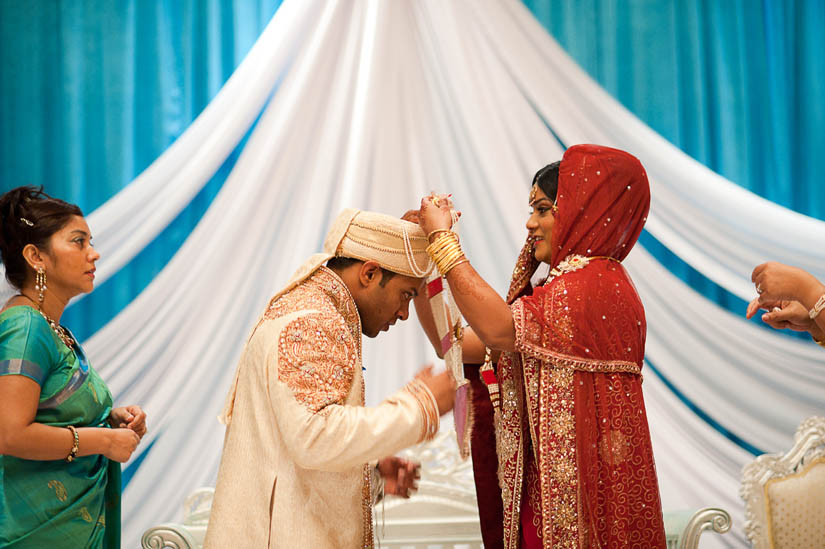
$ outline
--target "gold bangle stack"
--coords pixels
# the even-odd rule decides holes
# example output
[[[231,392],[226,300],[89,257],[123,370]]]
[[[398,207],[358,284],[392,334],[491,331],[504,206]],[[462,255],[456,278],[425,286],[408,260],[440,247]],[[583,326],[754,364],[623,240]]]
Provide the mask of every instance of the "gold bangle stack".
[[[73,445],[68,456],[64,459],[70,463],[76,459],[79,448],[79,436],[77,431],[74,426],[69,425],[66,429],[69,429],[73,436]]]
[[[437,404],[434,397],[428,387],[419,379],[413,379],[405,388],[416,400],[421,408],[423,421],[422,428],[419,438],[419,442],[432,440],[437,434],[439,427],[439,416]]]
[[[430,234],[438,233],[437,238],[427,247],[426,251],[436,265],[441,276],[446,276],[448,272],[458,265],[469,261],[464,255],[460,245],[458,236],[454,231],[442,231],[444,232],[434,231]]]

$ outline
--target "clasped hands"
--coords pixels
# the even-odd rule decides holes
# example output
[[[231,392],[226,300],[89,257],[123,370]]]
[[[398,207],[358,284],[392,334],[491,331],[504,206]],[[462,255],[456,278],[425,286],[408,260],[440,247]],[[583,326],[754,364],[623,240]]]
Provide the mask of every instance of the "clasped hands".
[[[760,319],[775,329],[789,329],[797,331],[807,331],[820,340],[824,336],[809,315],[809,309],[825,291],[825,286],[805,270],[775,262],[767,262],[758,266],[753,270],[751,278],[759,295],[749,303],[746,313],[747,318],[751,318],[761,309],[768,311]]]
[[[448,230],[452,228],[453,222],[453,204],[451,198],[452,194],[441,194],[431,193],[421,199],[420,210],[408,210],[401,219],[419,224],[424,232],[429,236],[436,230]],[[461,212],[456,212],[457,217],[461,217]]]
[[[141,439],[146,432],[146,414],[137,404],[123,407],[113,408],[108,419],[110,426],[114,428],[124,428],[132,430]]]

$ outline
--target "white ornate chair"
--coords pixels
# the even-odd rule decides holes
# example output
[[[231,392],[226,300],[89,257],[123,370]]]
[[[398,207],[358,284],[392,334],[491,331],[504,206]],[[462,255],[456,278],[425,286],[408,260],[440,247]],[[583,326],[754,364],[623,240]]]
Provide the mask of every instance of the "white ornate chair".
[[[732,522],[729,513],[723,509],[707,507],[696,510],[678,511],[664,511],[664,518],[666,534],[667,549],[698,549],[700,537],[704,532],[709,530],[721,534],[727,533],[730,529]]]
[[[376,536],[383,549],[425,549],[433,547],[479,549],[483,547],[479,521],[471,461],[460,460],[453,430],[446,430],[439,433],[435,439],[402,452],[404,456],[422,462],[422,474],[418,492],[408,499],[389,497],[377,505],[374,515]],[[142,549],[199,549],[203,543],[214,489],[204,488],[195,492],[186,499],[184,506],[184,520],[182,524],[166,523],[147,529],[142,538]],[[668,549],[697,549],[700,534],[707,530],[723,533],[730,529],[731,521],[727,512],[721,509],[706,508],[701,510],[665,513]]]
[[[795,433],[793,446],[786,454],[764,454],[743,468],[740,496],[745,500],[745,532],[755,549],[804,548],[808,549],[825,548],[825,418],[814,416],[803,421]]]
[[[184,504],[184,519],[182,524],[176,523],[164,523],[150,528],[144,532],[141,541],[142,549],[200,549],[203,545],[214,492],[214,488],[200,488],[186,498]]]

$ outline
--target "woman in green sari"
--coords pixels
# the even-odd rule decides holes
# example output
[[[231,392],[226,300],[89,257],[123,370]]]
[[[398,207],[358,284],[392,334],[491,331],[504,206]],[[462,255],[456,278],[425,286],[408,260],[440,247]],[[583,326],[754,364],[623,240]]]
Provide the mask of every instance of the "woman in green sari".
[[[128,460],[145,432],[145,414],[137,405],[113,409],[111,393],[99,375],[93,370],[77,340],[58,322],[71,297],[93,290],[95,265],[99,255],[92,246],[90,231],[78,207],[53,198],[33,187],[19,187],[0,196],[0,250],[8,282],[19,291],[0,309],[0,548],[118,548],[120,544],[120,463]]]

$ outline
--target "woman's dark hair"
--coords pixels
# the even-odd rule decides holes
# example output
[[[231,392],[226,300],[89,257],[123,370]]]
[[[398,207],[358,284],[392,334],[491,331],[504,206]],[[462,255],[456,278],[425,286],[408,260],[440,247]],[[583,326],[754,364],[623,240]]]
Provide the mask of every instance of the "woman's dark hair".
[[[42,250],[49,251],[49,238],[69,222],[72,216],[84,216],[78,206],[51,197],[43,192],[42,187],[22,186],[11,190],[0,196],[0,253],[8,282],[16,288],[21,289],[26,278],[27,264],[22,254],[23,248],[29,243]]]
[[[542,191],[551,201],[555,202],[558,188],[558,181],[560,161],[556,161],[539,170],[535,175],[533,179],[532,185],[537,185]]]

